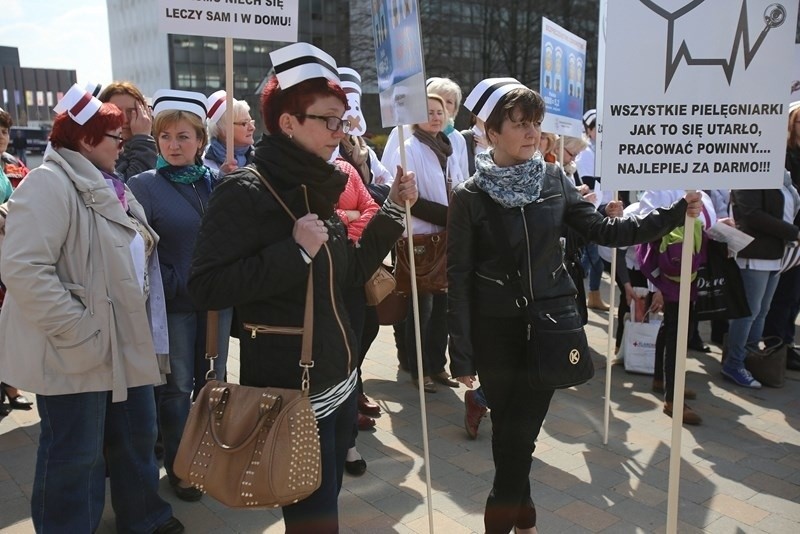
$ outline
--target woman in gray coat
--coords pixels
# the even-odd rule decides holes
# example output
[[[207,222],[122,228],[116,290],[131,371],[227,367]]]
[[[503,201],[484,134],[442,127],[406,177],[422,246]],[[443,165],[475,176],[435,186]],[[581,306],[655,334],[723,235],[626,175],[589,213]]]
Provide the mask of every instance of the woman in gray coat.
[[[158,496],[158,469],[154,455],[156,431],[153,385],[162,381],[156,352],[167,353],[163,293],[155,250],[159,238],[147,223],[141,206],[113,172],[120,151],[123,114],[115,105],[103,104],[75,84],[54,109],[57,113],[43,164],[31,172],[10,199],[0,269],[8,293],[0,316],[0,375],[36,395],[41,428],[30,512],[36,532],[93,532],[99,527],[105,500],[105,472],[110,474],[111,498],[118,532],[182,533],[183,525],[172,516],[171,506]]]

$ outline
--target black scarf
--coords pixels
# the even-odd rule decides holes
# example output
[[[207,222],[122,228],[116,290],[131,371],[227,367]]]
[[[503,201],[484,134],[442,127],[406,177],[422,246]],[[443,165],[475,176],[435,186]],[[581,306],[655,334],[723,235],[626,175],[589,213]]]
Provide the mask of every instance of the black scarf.
[[[347,181],[347,176],[325,160],[303,149],[282,134],[263,135],[255,147],[254,162],[261,172],[281,192],[289,193],[285,199],[299,193],[300,185],[306,185],[311,213],[316,213],[323,221],[334,215],[334,207],[345,188]]]
[[[442,131],[434,135],[418,128],[414,128],[413,135],[422,143],[430,148],[436,156],[443,171],[446,171],[447,163],[447,159],[453,152],[452,146],[448,137]]]

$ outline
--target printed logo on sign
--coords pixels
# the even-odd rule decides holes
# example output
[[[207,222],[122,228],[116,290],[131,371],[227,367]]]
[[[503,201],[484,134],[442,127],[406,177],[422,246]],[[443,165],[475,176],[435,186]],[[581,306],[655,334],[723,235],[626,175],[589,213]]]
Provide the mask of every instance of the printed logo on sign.
[[[685,61],[688,66],[718,66],[722,68],[730,86],[733,75],[740,44],[743,44],[744,68],[747,69],[767,35],[770,29],[779,27],[785,21],[787,14],[784,6],[775,2],[766,8],[763,16],[765,26],[751,47],[750,43],[747,10],[747,0],[742,0],[741,10],[730,53],[729,58],[693,58],[685,39],[680,45],[676,53],[667,62],[665,72],[665,92],[668,88],[681,62]],[[652,0],[639,0],[643,5],[666,20],[668,24],[667,35],[667,46],[668,54],[672,54],[675,34],[675,22],[683,16],[702,4],[706,0],[694,0],[683,7],[671,13],[659,6]]]
[[[637,340],[638,341],[633,341],[632,345],[637,348],[640,347],[650,349],[655,349],[655,344],[656,343],[639,341]]]

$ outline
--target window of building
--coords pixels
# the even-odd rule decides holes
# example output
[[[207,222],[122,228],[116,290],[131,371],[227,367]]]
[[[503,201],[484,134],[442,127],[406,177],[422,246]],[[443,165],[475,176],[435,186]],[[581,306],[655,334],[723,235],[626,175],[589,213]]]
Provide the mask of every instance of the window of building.
[[[197,74],[189,71],[182,72],[177,72],[177,82],[178,88],[183,89],[193,88],[197,86]]]

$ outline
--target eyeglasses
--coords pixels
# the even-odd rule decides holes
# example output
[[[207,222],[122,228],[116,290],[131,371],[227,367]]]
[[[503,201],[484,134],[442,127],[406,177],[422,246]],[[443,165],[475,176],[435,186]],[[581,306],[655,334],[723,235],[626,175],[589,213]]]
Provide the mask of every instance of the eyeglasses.
[[[333,116],[322,116],[310,114],[293,114],[298,118],[310,118],[325,121],[327,129],[334,132],[341,130],[345,134],[349,133],[351,126],[350,121]]]
[[[119,135],[115,135],[106,133],[104,136],[111,138],[116,140],[118,144],[118,148],[122,147],[125,141],[123,137]]]
[[[241,126],[243,127],[250,126],[254,126],[255,124],[255,120],[251,119],[250,120],[240,121],[232,123],[237,126]]]

